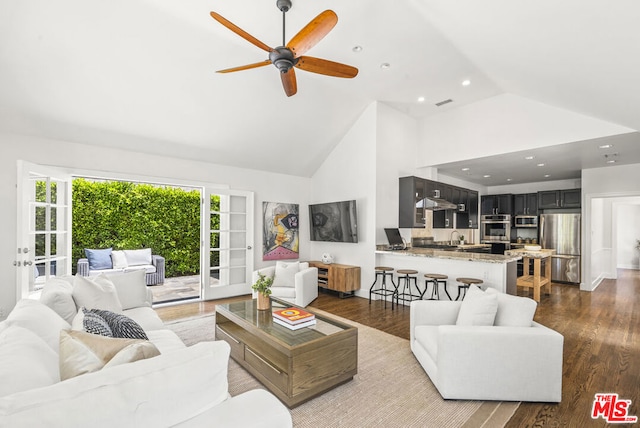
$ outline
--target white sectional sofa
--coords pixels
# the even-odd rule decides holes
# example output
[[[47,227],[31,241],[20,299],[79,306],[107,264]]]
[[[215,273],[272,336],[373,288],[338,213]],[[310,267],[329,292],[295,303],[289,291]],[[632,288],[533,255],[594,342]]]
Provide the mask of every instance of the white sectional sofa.
[[[411,302],[410,325],[410,345],[412,351],[444,399],[458,399],[543,402],[560,402],[562,393],[563,335],[533,321],[537,303],[532,299],[504,294],[490,288],[485,292],[472,285],[463,301],[415,301]]]
[[[143,271],[111,276],[101,276],[93,280],[78,276],[54,279],[46,284],[39,300],[26,299],[19,301],[6,320],[0,323],[0,427],[174,427],[292,427],[290,412],[276,397],[264,390],[255,390],[230,398],[228,391],[227,373],[230,349],[225,341],[202,342],[187,348],[174,332],[166,328],[151,306]],[[78,306],[89,307],[93,304],[135,320],[150,340],[113,339],[74,330],[85,325]],[[105,368],[97,369],[91,365],[104,362],[95,356],[104,350],[86,347],[86,342],[75,342],[78,337],[112,344],[119,340],[126,341],[126,347],[110,359]],[[89,372],[61,380],[70,368],[90,368]],[[134,362],[124,362],[122,355]]]

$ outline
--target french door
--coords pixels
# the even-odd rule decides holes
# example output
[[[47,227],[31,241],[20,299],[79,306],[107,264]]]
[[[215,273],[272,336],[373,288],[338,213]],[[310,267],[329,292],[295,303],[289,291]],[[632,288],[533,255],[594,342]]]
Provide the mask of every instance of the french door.
[[[61,169],[32,164],[19,160],[18,167],[17,241],[16,257],[13,264],[16,268],[17,299],[25,298],[40,288],[48,278],[71,273],[71,206],[71,176]]]
[[[202,214],[202,221],[201,270],[202,296],[203,300],[209,300],[241,295],[251,293],[251,281],[253,265],[253,192],[231,190],[209,189],[205,188],[203,193]]]

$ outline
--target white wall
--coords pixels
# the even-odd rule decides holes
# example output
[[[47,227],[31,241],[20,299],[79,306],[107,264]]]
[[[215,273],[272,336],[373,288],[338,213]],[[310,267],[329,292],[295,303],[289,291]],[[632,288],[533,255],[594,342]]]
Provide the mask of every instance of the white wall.
[[[17,172],[17,160],[24,160],[38,164],[60,166],[75,169],[103,171],[149,177],[227,185],[234,189],[241,189],[255,192],[255,209],[254,262],[256,268],[270,263],[262,261],[262,229],[261,210],[263,201],[299,203],[301,212],[300,225],[300,260],[309,259],[311,251],[309,243],[308,210],[309,195],[312,179],[238,168],[161,156],[155,156],[128,151],[6,134],[0,134],[0,222],[5,225],[3,238],[0,242],[0,258],[5,261],[0,266],[0,308],[6,315],[16,302],[16,273],[11,261],[16,260]]]
[[[627,269],[640,269],[640,250],[636,249],[637,242],[640,238],[640,202],[633,204],[622,202],[617,204],[614,200],[613,209],[615,216],[614,230],[615,236],[615,242],[614,251],[616,263],[616,268]]]
[[[582,193],[583,197],[582,220],[582,230],[583,238],[582,252],[583,256],[582,265],[584,281],[580,288],[589,291],[595,289],[602,278],[615,277],[615,271],[611,272],[615,267],[615,257],[612,253],[614,229],[612,222],[617,220],[617,214],[613,212],[615,204],[611,203],[618,198],[635,198],[640,197],[640,164],[588,169],[582,170]]]
[[[312,178],[312,186],[310,203],[320,203],[355,199],[357,204],[358,226],[358,243],[311,242],[310,259],[321,260],[322,253],[331,253],[336,263],[359,266],[361,267],[363,285],[366,271],[373,270],[375,241],[376,185],[375,169],[376,159],[376,126],[377,104],[372,102],[340,142],[328,156]],[[362,289],[357,294],[363,293]]]
[[[419,126],[419,138],[420,144],[419,165],[432,165],[482,157],[511,152],[631,132],[635,130],[558,108],[509,93],[495,96],[484,100],[423,119]]]

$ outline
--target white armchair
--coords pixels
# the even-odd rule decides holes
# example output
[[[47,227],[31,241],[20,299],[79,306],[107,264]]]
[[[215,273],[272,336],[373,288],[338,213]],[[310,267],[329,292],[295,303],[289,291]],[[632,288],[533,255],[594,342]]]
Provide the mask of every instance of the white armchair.
[[[275,266],[266,267],[253,272],[252,284],[257,281],[259,273],[274,279],[272,287],[272,296],[301,307],[305,307],[318,297],[318,273],[317,268],[311,267],[305,262],[282,262],[278,261]],[[255,290],[252,297],[256,297]]]
[[[525,298],[495,293],[499,296],[494,326],[492,319],[489,325],[459,325],[459,313],[465,302],[447,301],[415,301],[411,302],[410,325],[410,344],[412,352],[444,399],[455,399],[545,402],[560,402],[562,389],[563,336],[553,330],[532,321],[535,305],[532,312],[530,302],[519,302],[515,300]],[[526,319],[530,312],[530,321]]]

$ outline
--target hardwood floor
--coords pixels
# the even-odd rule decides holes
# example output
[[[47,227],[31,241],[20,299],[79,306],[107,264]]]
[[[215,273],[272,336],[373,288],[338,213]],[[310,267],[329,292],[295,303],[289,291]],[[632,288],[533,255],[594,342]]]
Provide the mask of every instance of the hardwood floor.
[[[591,413],[595,393],[617,393],[621,399],[631,400],[629,415],[640,416],[640,271],[628,270],[618,270],[618,280],[606,280],[593,292],[580,291],[577,286],[553,284],[551,296],[543,294],[534,320],[563,334],[564,340],[563,398],[560,404],[534,403],[522,403],[507,425],[511,427],[603,427],[607,425],[603,419],[592,420]],[[340,299],[335,295],[322,292],[310,306],[375,328],[405,339],[409,339],[409,307],[401,306],[392,311],[389,302],[384,310],[382,301],[375,301],[369,304],[367,299],[356,297]],[[213,312],[217,303],[226,301],[201,302],[161,308],[157,310],[163,320],[168,321]],[[245,296],[230,300],[241,300],[249,297]],[[528,295],[526,290],[521,290],[521,295]]]

